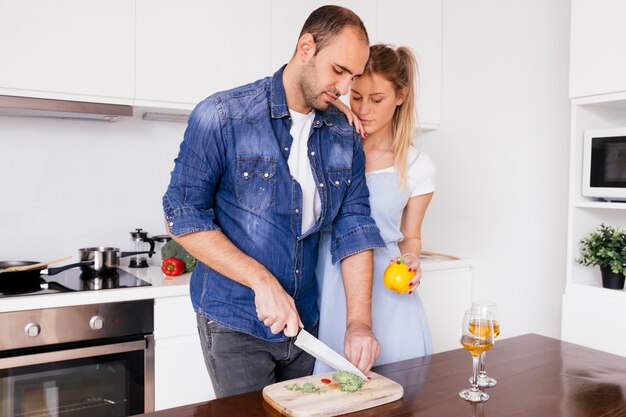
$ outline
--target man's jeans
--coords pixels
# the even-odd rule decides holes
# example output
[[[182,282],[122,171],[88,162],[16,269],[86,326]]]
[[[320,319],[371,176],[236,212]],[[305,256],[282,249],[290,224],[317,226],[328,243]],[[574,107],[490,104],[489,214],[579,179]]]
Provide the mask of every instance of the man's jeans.
[[[229,329],[197,313],[198,329],[205,361],[213,386],[217,398],[253,391],[259,390],[273,383],[312,374],[315,359],[311,356],[294,345],[295,337],[283,342],[268,342],[240,332]],[[311,332],[317,336],[317,327]]]

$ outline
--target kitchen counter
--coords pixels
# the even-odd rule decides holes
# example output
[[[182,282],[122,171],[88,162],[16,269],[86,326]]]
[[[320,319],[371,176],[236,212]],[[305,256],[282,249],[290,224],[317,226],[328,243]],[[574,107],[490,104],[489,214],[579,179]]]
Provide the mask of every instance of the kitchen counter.
[[[471,358],[469,353],[463,348],[419,358],[376,367],[374,371],[400,383],[404,389],[403,399],[349,415],[369,417],[384,415],[389,416],[515,416],[542,417],[565,416],[569,417],[604,416],[626,416],[626,358],[533,334],[529,334],[499,341],[488,353],[487,373],[498,380],[498,385],[487,390],[491,398],[483,404],[471,404],[459,398],[458,391],[468,387],[468,378],[471,372]],[[263,400],[261,390],[249,393],[141,415],[147,417],[237,417],[241,416],[276,417],[282,415]]]
[[[159,267],[151,266],[147,268],[132,269],[127,267],[121,267],[127,271],[152,284],[151,286],[90,291],[83,291],[72,293],[60,293],[40,295],[30,295],[0,298],[0,312],[17,311],[99,303],[116,302],[143,299],[152,299],[189,295],[189,283],[192,273],[188,273],[175,277],[165,277]],[[471,261],[466,259],[452,260],[436,257],[429,257],[421,260],[423,272],[468,267],[472,265]]]
[[[14,296],[0,299],[0,312],[17,311],[99,303],[116,302],[144,299],[151,299],[189,295],[189,283],[192,273],[188,273],[174,277],[165,277],[159,267],[151,266],[147,268],[133,268],[121,267],[125,270],[150,283],[151,286],[86,291],[35,295]],[[52,275],[49,280],[54,280]]]

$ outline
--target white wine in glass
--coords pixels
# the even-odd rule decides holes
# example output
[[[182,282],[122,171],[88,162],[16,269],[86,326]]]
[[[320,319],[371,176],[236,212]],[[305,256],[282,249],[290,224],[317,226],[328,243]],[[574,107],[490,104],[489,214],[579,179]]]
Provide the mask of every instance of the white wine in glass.
[[[500,333],[500,321],[498,315],[497,303],[488,301],[476,301],[472,303],[472,309],[482,313],[490,313],[493,320],[494,339],[498,337]],[[486,354],[483,352],[480,356],[480,369],[478,377],[478,383],[479,387],[486,388],[495,386],[497,384],[497,380],[487,375],[485,367]]]
[[[469,351],[472,356],[473,366],[473,375],[471,381],[471,385],[469,389],[465,389],[459,392],[459,396],[467,401],[474,402],[483,402],[489,400],[489,395],[479,389],[477,379],[478,381],[479,355],[493,346],[494,331],[493,326],[493,319],[489,313],[482,313],[477,310],[470,309],[465,311],[460,337],[460,341],[463,347]]]

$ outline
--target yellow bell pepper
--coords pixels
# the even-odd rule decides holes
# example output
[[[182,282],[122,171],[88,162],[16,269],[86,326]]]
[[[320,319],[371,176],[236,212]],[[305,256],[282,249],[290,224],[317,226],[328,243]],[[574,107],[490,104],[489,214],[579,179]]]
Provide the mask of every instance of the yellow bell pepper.
[[[401,257],[398,257],[396,262],[389,265],[384,272],[384,283],[386,287],[399,293],[405,293],[413,287],[407,285],[415,275],[415,271],[410,271],[408,266]]]

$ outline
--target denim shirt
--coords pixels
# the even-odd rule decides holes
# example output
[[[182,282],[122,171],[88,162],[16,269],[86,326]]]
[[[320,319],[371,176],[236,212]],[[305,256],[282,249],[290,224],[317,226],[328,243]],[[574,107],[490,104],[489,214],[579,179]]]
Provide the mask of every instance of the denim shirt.
[[[287,162],[293,138],[289,134],[291,123],[280,69],[273,76],[227,91],[214,94],[203,101],[192,112],[167,190],[163,198],[163,205],[170,232],[174,237],[200,231],[221,230],[234,245],[266,267],[279,281],[285,290],[295,301],[301,320],[307,329],[316,325],[319,317],[315,272],[320,231],[325,228],[332,228],[332,256],[333,262],[365,250],[385,246],[378,229],[370,215],[369,194],[364,177],[365,161],[360,139],[343,114],[331,105],[325,112],[316,111],[308,143],[309,160],[316,179],[322,206],[321,216],[311,230],[301,234],[302,191],[299,184],[290,174]],[[190,293],[195,311],[229,328],[269,341],[283,341],[287,339],[283,333],[275,335],[257,317],[254,292],[248,287],[229,279],[199,261],[191,278]]]

